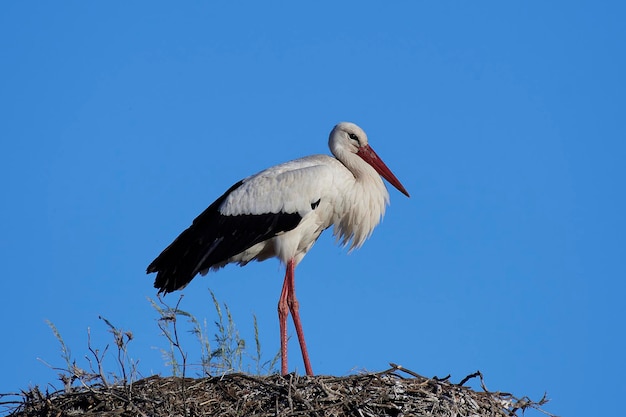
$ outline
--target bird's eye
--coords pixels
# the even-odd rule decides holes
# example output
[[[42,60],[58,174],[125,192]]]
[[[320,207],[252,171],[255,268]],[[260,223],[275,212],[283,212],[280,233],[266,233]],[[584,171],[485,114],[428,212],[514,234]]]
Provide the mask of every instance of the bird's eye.
[[[349,136],[350,139],[357,141],[357,143],[359,143],[359,139],[357,135],[353,133],[350,133]]]

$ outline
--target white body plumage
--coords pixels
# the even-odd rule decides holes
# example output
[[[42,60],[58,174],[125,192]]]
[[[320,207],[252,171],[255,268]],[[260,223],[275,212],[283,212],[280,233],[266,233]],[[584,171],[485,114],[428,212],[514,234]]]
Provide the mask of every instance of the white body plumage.
[[[266,213],[298,213],[302,219],[295,228],[258,243],[243,252],[237,254],[215,268],[233,262],[244,264],[252,260],[262,260],[275,256],[285,264],[291,259],[298,264],[325,229],[334,226],[334,234],[338,240],[352,249],[360,247],[370,235],[384,214],[389,198],[387,190],[379,175],[368,165],[372,181],[368,182],[361,181],[337,159],[326,155],[314,155],[295,160],[272,167],[245,179],[240,187],[230,193],[219,208],[221,214],[231,216]]]

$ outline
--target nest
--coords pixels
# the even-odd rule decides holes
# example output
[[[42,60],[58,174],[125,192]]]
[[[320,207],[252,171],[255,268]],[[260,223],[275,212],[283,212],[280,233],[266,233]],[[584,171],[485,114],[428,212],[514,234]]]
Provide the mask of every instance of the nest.
[[[394,364],[388,371],[342,377],[289,375],[253,376],[238,373],[200,379],[152,376],[130,384],[110,386],[84,386],[71,391],[46,394],[35,388],[23,394],[23,401],[10,415],[15,417],[46,416],[204,416],[360,416],[513,416],[529,407],[537,409],[547,401],[545,397],[538,402],[500,392],[491,392],[486,389],[480,372],[470,375],[457,384],[451,383],[448,378],[426,378]],[[480,377],[482,391],[476,391],[464,385],[470,378]]]

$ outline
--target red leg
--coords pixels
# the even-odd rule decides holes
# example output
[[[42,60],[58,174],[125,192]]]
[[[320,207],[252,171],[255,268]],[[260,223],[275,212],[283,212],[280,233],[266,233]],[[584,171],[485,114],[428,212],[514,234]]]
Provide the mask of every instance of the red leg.
[[[307,375],[313,375],[300,318],[299,313],[299,304],[295,295],[295,280],[294,271],[295,267],[292,259],[287,264],[286,273],[278,306],[278,310],[280,327],[281,349],[281,374],[285,376],[288,372],[287,347],[287,333],[286,322],[289,312],[291,312],[302,353],[305,369]]]
[[[307,375],[313,375],[312,369],[309,358],[303,331],[299,314],[299,305],[295,293],[295,277],[294,270],[295,268],[293,260],[290,260],[287,265],[287,271],[285,281],[289,280],[287,298],[287,303],[291,312],[299,342],[304,363],[305,369]]]
[[[289,290],[290,281],[288,275],[286,274],[283,285],[281,294],[278,305],[278,310],[280,330],[280,339],[281,347],[280,351],[281,355],[281,374],[285,376],[288,372],[287,351],[287,318],[289,311],[288,303],[287,301]]]

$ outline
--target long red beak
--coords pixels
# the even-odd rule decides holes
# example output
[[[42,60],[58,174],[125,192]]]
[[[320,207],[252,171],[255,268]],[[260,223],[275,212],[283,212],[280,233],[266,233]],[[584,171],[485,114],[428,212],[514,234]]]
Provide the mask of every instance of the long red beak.
[[[359,156],[370,165],[384,178],[392,185],[401,192],[408,197],[411,197],[404,187],[382,160],[374,151],[368,144],[359,148],[357,155]]]

